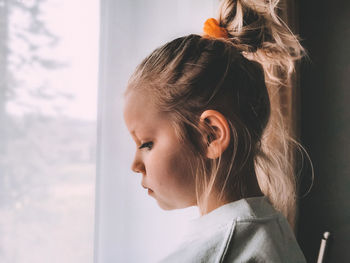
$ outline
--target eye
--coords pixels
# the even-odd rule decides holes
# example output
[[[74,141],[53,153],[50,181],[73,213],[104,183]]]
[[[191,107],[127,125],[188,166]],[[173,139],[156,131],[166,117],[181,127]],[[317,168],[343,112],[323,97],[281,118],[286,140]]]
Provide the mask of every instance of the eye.
[[[145,148],[149,148],[147,149],[151,150],[153,146],[153,142],[145,142],[147,143],[143,143],[139,148],[140,149]]]

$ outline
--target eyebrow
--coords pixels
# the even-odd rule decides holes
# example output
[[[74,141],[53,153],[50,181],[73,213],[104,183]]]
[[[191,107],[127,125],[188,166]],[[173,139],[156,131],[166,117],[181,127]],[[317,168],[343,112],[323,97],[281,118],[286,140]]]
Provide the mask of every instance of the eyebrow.
[[[132,136],[137,138],[137,136],[135,130],[131,131],[130,133]]]
[[[138,144],[140,141],[140,140],[136,134],[135,130],[131,131],[130,133],[132,136],[135,142],[136,141]]]

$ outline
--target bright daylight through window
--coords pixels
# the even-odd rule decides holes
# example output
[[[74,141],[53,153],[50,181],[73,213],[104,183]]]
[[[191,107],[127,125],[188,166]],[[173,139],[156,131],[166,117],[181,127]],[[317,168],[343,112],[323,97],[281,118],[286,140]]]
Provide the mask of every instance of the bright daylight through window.
[[[99,18],[99,0],[0,0],[0,166],[0,263],[21,263],[25,262],[50,263],[88,263],[93,261],[94,202],[95,181],[96,126]]]

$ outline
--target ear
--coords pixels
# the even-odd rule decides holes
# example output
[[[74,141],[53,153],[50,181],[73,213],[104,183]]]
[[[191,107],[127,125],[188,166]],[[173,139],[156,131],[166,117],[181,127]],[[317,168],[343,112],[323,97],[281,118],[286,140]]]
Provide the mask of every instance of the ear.
[[[200,124],[209,127],[210,131],[207,135],[205,139],[207,142],[207,157],[211,159],[215,159],[219,157],[227,148],[229,144],[230,140],[230,130],[229,125],[226,118],[219,112],[215,110],[206,110],[201,114],[200,119]]]

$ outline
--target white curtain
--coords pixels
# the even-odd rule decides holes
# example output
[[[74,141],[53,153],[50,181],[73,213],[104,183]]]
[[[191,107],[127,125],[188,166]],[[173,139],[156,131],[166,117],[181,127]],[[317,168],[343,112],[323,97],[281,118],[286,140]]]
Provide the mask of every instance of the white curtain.
[[[122,94],[126,87],[127,80],[137,65],[147,55],[157,47],[177,37],[192,33],[202,34],[203,22],[208,18],[214,16],[218,5],[217,0],[174,0],[170,1],[158,0],[135,0],[131,1],[111,0],[101,0],[101,24],[98,121],[97,179],[95,233],[95,263],[124,262],[155,262],[173,248],[181,237],[186,220],[197,215],[197,208],[192,208],[179,211],[162,211],[152,198],[148,196],[140,184],[141,176],[132,172],[130,168],[134,153],[135,146],[127,131],[122,118],[123,102]]]

